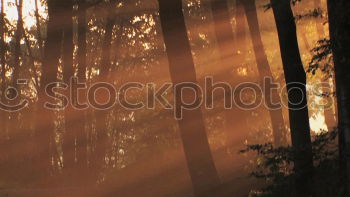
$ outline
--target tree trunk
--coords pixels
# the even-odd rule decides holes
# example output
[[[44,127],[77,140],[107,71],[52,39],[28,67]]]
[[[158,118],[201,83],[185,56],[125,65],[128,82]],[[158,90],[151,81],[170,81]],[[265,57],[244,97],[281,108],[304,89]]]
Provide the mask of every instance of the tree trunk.
[[[75,166],[75,150],[76,131],[75,124],[82,124],[76,121],[76,115],[73,108],[70,104],[65,110],[65,129],[62,146],[64,166],[65,178],[65,184],[72,185],[72,181],[77,177],[73,175],[76,171]],[[62,27],[64,36],[63,39],[63,79],[64,83],[69,84],[72,77],[74,77],[73,58],[73,51],[74,47],[73,40],[73,2],[69,0],[64,2],[63,7],[65,11],[65,14],[62,19],[64,23]],[[70,92],[67,92],[67,97],[69,97]]]
[[[96,109],[96,128],[97,136],[96,147],[94,155],[93,167],[97,172],[97,173],[101,170],[105,163],[105,159],[107,148],[108,139],[107,132],[107,118],[110,110],[102,109],[103,110]],[[108,9],[108,15],[106,19],[105,30],[104,38],[102,46],[102,54],[100,72],[99,78],[99,82],[108,82],[109,75],[111,67],[111,54],[112,36],[113,28],[115,24],[115,19],[114,10],[110,8],[106,8]]]
[[[232,30],[232,25],[230,21],[230,15],[227,0],[210,0],[214,22],[215,32],[219,49],[221,66],[225,71],[223,76],[219,80],[227,82],[233,86],[239,82],[245,81],[244,77],[240,76],[233,70],[238,68],[244,64],[246,48],[245,43],[246,34],[245,29],[246,28],[245,24],[244,11],[243,6],[240,1],[236,1],[237,6],[236,17],[237,22],[236,35],[236,41],[234,38],[234,34]],[[249,116],[249,112],[241,109],[234,105],[233,108],[225,110],[225,122],[224,127],[227,138],[226,141],[226,150],[222,149],[225,153],[220,152],[225,160],[226,165],[228,164],[232,169],[241,168],[244,159],[243,155],[236,154],[237,150],[243,148],[245,139],[247,139],[249,127],[247,123],[247,120]]]
[[[266,78],[270,78],[273,83],[274,81],[272,73],[264,48],[259,27],[257,12],[255,2],[255,0],[244,0],[243,4],[247,18],[249,28],[254,50],[256,62],[257,64],[261,83]],[[281,100],[278,94],[277,89],[273,89],[271,93],[269,90],[264,90],[264,94],[266,105],[268,109],[270,116],[274,138],[274,142],[276,146],[284,145],[285,140],[283,138],[285,132],[284,125],[283,113],[281,108],[277,109],[272,109],[272,106],[267,106],[271,103],[280,103]],[[267,102],[271,100],[273,102]]]
[[[298,197],[308,196],[312,195],[311,188],[313,168],[313,163],[310,130],[306,91],[306,74],[301,59],[297,39],[296,27],[290,2],[289,0],[271,0],[272,7],[275,18],[278,34],[282,59],[288,94],[288,101],[292,145],[295,151],[294,169],[296,176],[295,185],[296,183],[296,193]]]
[[[330,37],[334,60],[336,83],[336,91],[338,106],[338,120],[339,140],[339,144],[341,167],[341,174],[346,191],[348,196],[350,193],[350,91],[349,85],[350,77],[350,71],[348,67],[350,63],[350,33],[348,30],[350,18],[350,2],[346,0],[327,0],[328,8],[330,31]]]
[[[1,87],[0,85],[1,91],[1,95],[0,99],[1,103],[6,104],[5,91],[7,87],[6,82],[6,62],[5,55],[6,51],[5,44],[5,30],[4,9],[4,0],[1,0],[0,31],[0,53],[1,75]],[[2,166],[7,163],[8,156],[7,141],[7,132],[8,114],[5,110],[0,110],[0,154],[1,152],[0,165]]]
[[[235,56],[235,63],[240,66],[244,63],[246,55],[247,49],[247,42],[246,35],[247,37],[246,26],[245,11],[243,6],[244,0],[236,0],[236,16],[235,14],[236,21],[235,46],[234,50]]]
[[[38,43],[40,54],[40,58],[43,58],[44,53],[43,46],[43,41],[41,31],[41,26],[39,10],[38,4],[40,3],[38,1],[40,0],[35,0],[35,13],[34,11],[36,22],[36,30]]]
[[[214,22],[215,28],[215,32],[219,49],[221,65],[225,71],[227,70],[226,74],[219,80],[226,81],[233,85],[234,80],[240,81],[241,77],[240,79],[235,72],[231,72],[236,66],[234,65],[242,65],[244,61],[243,54],[233,53],[234,49],[235,51],[242,50],[242,48],[238,49],[237,43],[245,43],[241,40],[245,38],[244,10],[240,3],[237,0],[237,5],[239,5],[236,15],[237,15],[237,38],[235,43],[232,28],[230,21],[230,15],[228,5],[226,0],[211,0],[211,6]],[[225,111],[225,115],[226,119],[225,127],[227,138],[227,145],[230,149],[238,140],[236,138],[243,139],[246,134],[247,127],[245,118],[246,119],[247,115],[246,111],[238,109],[239,108],[235,107],[233,109]],[[233,123],[239,123],[237,124],[231,124]]]
[[[23,19],[22,15],[23,5],[23,0],[19,0],[18,2],[17,9],[18,16],[17,21],[17,23],[15,35],[15,46],[14,57],[13,74],[12,85],[16,88],[17,85],[16,80],[19,79],[20,69],[20,65],[21,47],[21,43],[22,35]]]
[[[15,34],[14,52],[13,57],[13,72],[11,78],[10,86],[14,88],[18,92],[10,92],[12,93],[10,97],[15,99],[10,100],[10,105],[14,105],[19,103],[21,96],[19,86],[17,85],[17,81],[20,77],[21,63],[21,43],[22,35],[23,19],[22,15],[23,5],[23,0],[19,0],[17,3],[17,22]],[[22,139],[23,139],[22,132],[20,132],[20,127],[18,123],[19,121],[19,112],[17,111],[10,112],[9,133],[9,148],[8,146],[10,156],[9,159],[9,164],[17,167],[20,162],[21,158],[18,157],[19,153],[24,150],[20,148]]]
[[[86,35],[87,31],[86,12],[87,8],[85,0],[80,0],[78,3],[78,61],[78,71],[77,76],[80,83],[87,83],[86,77],[87,67],[86,63],[87,51],[87,43],[86,41],[87,37]],[[79,111],[77,117],[79,124],[76,125],[77,139],[77,165],[80,170],[82,176],[87,172],[87,137],[85,129],[86,121],[86,111]],[[85,103],[86,99],[85,91],[82,95],[83,101],[80,102]]]
[[[53,111],[48,109],[44,107],[44,103],[48,101],[49,99],[45,92],[45,87],[49,84],[57,80],[59,58],[60,56],[62,36],[63,35],[62,28],[62,19],[61,0],[48,0],[48,18],[49,18],[47,26],[47,37],[44,48],[45,52],[43,59],[42,72],[40,83],[40,87],[38,91],[38,110],[36,120],[36,126],[35,137],[37,148],[35,162],[35,167],[37,178],[48,177],[48,173],[50,169],[51,165],[50,143],[54,143],[53,138],[53,134],[55,126],[54,123],[54,115]],[[43,180],[39,179],[39,184],[47,184]]]
[[[191,110],[183,110],[183,118],[178,121],[186,159],[194,190],[195,196],[202,196],[214,188],[219,185],[220,181],[217,173],[211,152],[204,124],[202,113],[200,109],[195,109]],[[168,57],[171,78],[174,86],[184,82],[197,83],[196,78],[196,74],[187,33],[184,17],[182,10],[182,0],[159,0],[160,19],[163,32],[164,40]],[[192,92],[184,91],[184,98],[188,99],[192,101],[194,96]],[[176,99],[176,105],[182,104],[181,103],[180,99]],[[174,93],[179,93],[177,88]]]

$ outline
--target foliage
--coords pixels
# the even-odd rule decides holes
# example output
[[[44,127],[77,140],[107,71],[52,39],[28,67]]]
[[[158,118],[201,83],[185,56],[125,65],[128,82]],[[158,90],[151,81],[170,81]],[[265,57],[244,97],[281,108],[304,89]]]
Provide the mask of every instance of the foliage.
[[[298,14],[294,16],[295,20],[298,21],[305,18],[312,18],[321,17],[322,19],[323,12],[321,8],[316,8],[312,10],[310,10],[307,12],[302,14]]]
[[[263,5],[264,10],[266,11],[272,8],[272,4],[270,3]],[[303,0],[290,0],[290,1],[293,6],[302,1]]]
[[[318,40],[316,47],[312,49],[313,56],[310,62],[309,63],[309,67],[306,72],[312,73],[314,75],[318,69],[319,69],[327,75],[325,76],[331,77],[334,70],[333,65],[333,58],[331,46],[330,41],[329,39]]]
[[[267,185],[266,187],[260,190],[251,192],[250,196],[255,197],[289,197],[293,196],[293,181],[295,177],[293,170],[293,161],[295,156],[295,152],[291,146],[275,148],[270,142],[266,144],[258,145],[248,145],[245,150],[239,151],[242,153],[253,152],[257,152],[257,167],[250,175],[254,177],[265,181]],[[342,190],[337,183],[339,165],[338,167],[338,150],[336,141],[338,133],[339,132],[335,131],[333,132],[324,132],[315,136],[312,144],[313,148],[313,156],[315,168],[314,175],[314,192],[320,196],[341,196]]]

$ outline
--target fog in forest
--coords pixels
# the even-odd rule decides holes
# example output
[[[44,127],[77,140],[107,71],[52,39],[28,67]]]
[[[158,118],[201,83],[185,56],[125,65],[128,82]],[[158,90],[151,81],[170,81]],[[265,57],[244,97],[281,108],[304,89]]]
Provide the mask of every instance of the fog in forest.
[[[331,146],[326,145],[310,150],[320,136],[330,136],[337,126],[338,107],[335,92],[335,77],[331,55],[322,46],[330,40],[327,0],[284,1],[280,5],[274,0],[182,0],[143,0],[1,0],[0,102],[0,197],[103,197],[111,196],[126,197],[163,197],[221,196],[244,197],[263,196],[263,189],[274,183],[281,183],[277,176],[287,177],[295,171],[296,175],[290,180],[305,180],[285,187],[297,192],[290,195],[299,197],[298,192],[310,182],[305,179],[309,156],[317,166],[319,157],[307,154]],[[288,101],[298,101],[299,92],[293,92],[293,87],[306,90],[302,104],[307,104],[299,109],[300,103],[288,106]],[[297,150],[289,163],[288,149],[274,152],[273,148],[290,147]],[[267,78],[276,86],[269,92],[262,87]],[[286,85],[286,81],[302,82],[302,75],[306,76],[306,83],[300,86]],[[268,98],[274,103],[285,103],[278,108],[271,108],[267,103]],[[297,42],[293,43],[293,27],[287,24],[295,24]],[[259,177],[254,171],[265,175],[269,171],[271,176]],[[175,86],[189,82],[181,88]],[[214,104],[208,108],[206,101]],[[271,161],[276,162],[276,172]],[[232,100],[232,107],[226,106]],[[297,63],[288,61],[294,58]],[[292,9],[292,16],[287,10]],[[209,89],[213,94],[206,94]],[[181,112],[181,117],[175,116]]]

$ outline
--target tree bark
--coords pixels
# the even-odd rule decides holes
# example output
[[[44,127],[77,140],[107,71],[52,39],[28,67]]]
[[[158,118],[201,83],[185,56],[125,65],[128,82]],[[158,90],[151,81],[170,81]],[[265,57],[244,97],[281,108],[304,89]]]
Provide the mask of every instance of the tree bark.
[[[86,83],[87,81],[86,77],[87,67],[86,61],[87,53],[87,27],[86,14],[87,10],[86,1],[84,0],[80,0],[78,3],[78,61],[78,70],[77,76],[80,83]],[[86,118],[86,111],[79,111],[77,116],[79,124],[76,125],[77,139],[77,166],[81,169],[80,172],[85,173],[87,172],[87,144],[88,146],[86,131],[85,132]],[[82,103],[86,100],[86,95],[85,91],[82,95],[83,100]]]
[[[49,19],[47,25],[47,37],[44,48],[44,54],[41,74],[40,85],[38,92],[38,110],[36,120],[36,124],[35,137],[37,148],[35,160],[35,172],[39,182],[39,184],[46,184],[42,178],[44,177],[48,177],[48,173],[51,167],[51,159],[50,144],[54,143],[53,137],[54,127],[55,129],[54,121],[55,117],[53,111],[44,107],[45,102],[49,101],[48,97],[45,93],[45,87],[51,83],[57,81],[58,66],[61,48],[62,34],[63,36],[62,25],[62,14],[64,13],[61,8],[61,0],[48,0],[48,17]]]
[[[1,75],[1,87],[0,85],[1,91],[1,95],[0,100],[1,98],[1,103],[6,104],[5,91],[7,86],[6,83],[6,62],[5,55],[6,51],[5,42],[5,29],[4,8],[4,0],[1,0],[0,31],[0,53]],[[5,110],[0,110],[0,144],[1,152],[0,165],[2,166],[7,163],[8,156],[7,141],[7,132],[8,114]]]
[[[14,99],[9,101],[10,105],[14,105],[19,103],[21,95],[19,87],[17,84],[17,80],[18,80],[20,76],[21,64],[21,43],[22,35],[23,19],[22,15],[23,5],[23,0],[19,0],[16,4],[17,10],[17,21],[15,34],[15,38],[13,60],[13,70],[11,78],[10,86],[16,90],[16,92],[10,92],[10,97]],[[10,165],[18,167],[21,158],[15,156],[22,151],[21,147],[21,143],[23,136],[18,123],[19,119],[19,111],[12,111],[8,114],[10,115],[9,128],[9,142],[8,149],[10,155],[9,160]]]
[[[22,38],[23,16],[22,18],[23,2],[23,0],[19,0],[18,2],[17,9],[17,14],[18,14],[16,30],[15,35],[15,44],[14,59],[12,85],[17,89],[16,80],[19,79],[20,69],[20,64],[21,48],[21,44],[20,42]]]
[[[270,78],[273,84],[274,82],[272,73],[265,51],[263,44],[259,27],[257,12],[255,2],[255,0],[244,0],[243,4],[245,11],[252,41],[257,65],[261,83],[263,83],[265,78]],[[268,109],[272,126],[274,142],[275,146],[285,145],[284,134],[285,134],[284,123],[282,108],[277,108],[273,109],[273,107],[268,105],[272,103],[280,103],[281,100],[278,94],[277,89],[273,89],[271,92],[265,89],[264,94],[266,105]]]
[[[308,196],[312,195],[311,186],[312,181],[313,165],[309,118],[307,105],[306,82],[306,74],[301,59],[297,39],[296,27],[290,2],[289,0],[271,0],[272,7],[275,18],[278,34],[282,59],[288,94],[288,101],[292,145],[295,151],[294,169],[296,176],[295,184],[296,186],[296,193],[298,197]]]
[[[178,121],[186,159],[194,190],[195,196],[202,196],[206,194],[214,188],[218,186],[220,182],[212,156],[204,124],[202,113],[200,109],[195,109],[191,110],[183,110],[183,118]],[[182,10],[182,0],[159,0],[159,8],[161,24],[166,50],[168,57],[170,73],[173,84],[176,85],[184,82],[197,83],[195,69],[189,41],[186,28],[184,17]],[[193,93],[193,92],[184,91],[183,97],[192,101],[195,99]],[[175,89],[175,93],[178,94],[179,89]],[[180,99],[176,99],[177,102],[181,102]],[[182,103],[176,103],[177,106]]]
[[[72,185],[72,181],[78,177],[74,175],[77,169],[76,170],[75,162],[76,148],[75,143],[77,131],[74,124],[82,124],[76,121],[76,114],[72,106],[70,104],[65,110],[65,129],[62,146],[64,166],[65,178],[65,184]],[[70,80],[74,77],[73,58],[73,51],[74,47],[73,40],[73,1],[69,0],[63,2],[62,8],[65,10],[65,14],[62,19],[65,22],[62,26],[64,35],[63,40],[63,80],[67,85],[70,84]],[[65,95],[69,98],[70,91]]]
[[[350,18],[350,2],[346,0],[327,0],[328,7],[330,34],[331,45],[333,53],[336,81],[336,91],[338,106],[338,119],[339,141],[341,178],[343,182],[348,196],[350,193],[350,91],[349,85],[350,77],[350,71],[348,67],[350,63],[350,33],[348,30]]]
[[[96,146],[94,154],[93,168],[99,173],[105,163],[105,159],[107,148],[108,139],[107,130],[107,118],[110,110],[102,109],[96,109],[96,127],[97,137]],[[102,54],[100,71],[99,78],[99,82],[108,82],[111,66],[111,62],[112,36],[113,28],[115,24],[115,16],[113,8],[107,8],[108,13],[107,15],[105,27],[105,32],[102,47]]]

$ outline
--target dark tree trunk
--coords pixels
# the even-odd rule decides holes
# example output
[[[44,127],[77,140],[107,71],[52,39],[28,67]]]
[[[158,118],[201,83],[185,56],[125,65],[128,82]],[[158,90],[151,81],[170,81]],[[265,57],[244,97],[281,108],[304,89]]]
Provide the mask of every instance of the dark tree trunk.
[[[17,23],[15,35],[15,42],[14,61],[14,65],[13,70],[14,68],[13,75],[13,84],[15,87],[16,83],[16,80],[19,79],[20,67],[21,46],[21,44],[20,42],[22,38],[23,16],[22,18],[23,2],[23,0],[19,0],[18,2],[17,9],[18,16],[17,21]],[[16,86],[15,88],[17,88]]]
[[[328,8],[330,31],[331,46],[332,46],[334,60],[336,81],[336,91],[338,106],[338,118],[339,140],[339,144],[341,167],[341,173],[346,191],[348,196],[350,193],[350,121],[350,89],[349,85],[350,77],[350,71],[349,67],[350,63],[350,34],[349,30],[350,24],[350,1],[346,0],[327,0]]]
[[[51,166],[51,159],[50,144],[54,143],[53,137],[54,125],[54,115],[53,111],[48,109],[44,107],[44,103],[49,100],[48,96],[45,93],[45,87],[49,84],[53,82],[57,81],[58,67],[59,60],[61,48],[62,34],[63,36],[62,27],[62,19],[61,0],[48,0],[48,18],[49,18],[47,26],[47,37],[44,48],[45,52],[43,59],[41,80],[40,81],[40,87],[38,91],[38,103],[36,122],[36,126],[35,137],[37,148],[35,160],[35,166],[36,174],[37,178],[47,177]],[[38,180],[40,184],[47,184],[42,180]]]
[[[31,162],[32,156],[32,146],[30,126],[30,122],[26,120],[26,115],[29,109],[23,109],[18,112],[12,112],[11,115],[10,130],[11,128],[10,145],[10,149],[14,151],[12,151],[13,156],[11,158],[13,161],[10,163],[15,164],[11,169],[15,169],[15,173],[20,173],[25,176],[22,177],[18,177],[20,181],[24,181],[23,177],[24,177],[27,176],[31,169],[26,165],[22,164]],[[23,14],[23,0],[19,0],[17,3],[17,10],[18,18],[15,37],[16,42],[15,47],[15,55],[14,72],[12,80],[12,86],[18,90],[18,95],[14,102],[19,103],[21,99],[21,88],[17,84],[17,80],[20,79],[20,75],[26,68],[25,57],[22,53],[21,44],[21,40],[24,39],[26,48],[28,52],[30,65],[34,67],[34,61],[32,55],[31,46],[24,27]],[[37,81],[36,74],[34,71],[34,77]]]
[[[200,109],[196,109],[192,110],[184,110],[182,119],[178,121],[186,159],[194,190],[196,196],[202,196],[215,187],[219,185],[220,181],[216,169],[212,156],[204,124],[202,113]],[[166,49],[168,57],[171,78],[174,85],[184,82],[188,82],[197,83],[196,78],[196,74],[187,33],[184,17],[182,10],[182,0],[159,0],[160,17]],[[183,94],[185,99],[193,100],[193,93],[185,91]],[[179,102],[179,98],[175,100]]]
[[[292,145],[295,151],[294,169],[296,174],[296,178],[295,182],[296,186],[296,192],[298,197],[308,196],[312,195],[311,188],[313,168],[313,163],[311,143],[309,119],[307,104],[306,87],[306,74],[301,59],[297,39],[296,26],[291,7],[290,0],[271,0],[273,11],[275,18],[278,34],[283,65],[285,77],[287,85],[288,97],[289,102],[288,107],[289,107],[290,127],[291,131]]]
[[[20,101],[21,96],[19,86],[17,85],[17,81],[20,77],[21,63],[21,43],[22,35],[23,19],[22,15],[23,5],[23,0],[19,0],[17,3],[17,21],[15,35],[14,51],[13,58],[13,73],[12,73],[10,86],[16,89],[17,93],[12,92],[11,97],[15,99],[9,101],[10,105],[14,105]],[[8,132],[9,136],[9,143],[8,148],[9,154],[9,164],[17,167],[18,169],[19,160],[23,158],[16,157],[23,149],[18,147],[21,147],[21,138],[23,138],[22,133],[20,131],[20,127],[18,123],[19,119],[19,111],[11,111],[10,114],[9,128]]]
[[[17,87],[17,85],[16,80],[19,79],[20,69],[20,64],[21,48],[21,44],[20,42],[22,38],[23,16],[22,18],[23,2],[23,0],[19,0],[18,2],[17,9],[18,16],[17,21],[17,23],[15,35],[15,47],[14,56],[13,73],[12,84],[16,89]]]
[[[262,83],[266,77],[271,79],[272,83],[274,81],[272,73],[264,48],[259,27],[257,12],[255,2],[255,0],[244,0],[243,4],[247,18],[249,28],[254,50],[256,62],[257,63],[260,79]],[[284,125],[284,121],[283,117],[282,108],[276,109],[272,109],[272,106],[267,106],[273,103],[280,103],[281,100],[278,94],[277,89],[273,89],[271,93],[269,90],[264,90],[264,94],[266,105],[269,111],[271,121],[275,145],[278,146],[283,145],[284,141],[283,137],[285,132]],[[267,102],[271,100],[273,102]]]
[[[75,165],[75,148],[76,132],[75,124],[81,124],[81,122],[78,123],[75,119],[76,115],[71,105],[69,105],[65,110],[65,129],[62,146],[64,166],[65,178],[67,178],[64,182],[69,185],[71,185],[73,180],[78,177],[74,177],[74,172],[76,172]],[[67,0],[62,6],[65,12],[65,14],[62,19],[65,22],[62,26],[64,35],[63,40],[63,80],[65,84],[70,84],[70,79],[74,76],[73,59],[73,51],[74,47],[73,40],[73,1]],[[69,97],[70,92],[67,92],[67,97]]]
[[[5,39],[5,21],[4,14],[5,16],[4,9],[4,0],[1,0],[1,4],[0,21],[0,55],[1,73],[1,100],[2,102],[4,98],[4,92],[6,88],[6,61],[5,56],[6,52]]]
[[[17,89],[18,93],[20,92],[19,88],[17,84],[17,80],[18,80],[20,76],[21,64],[21,59],[20,61],[21,55],[21,42],[23,31],[22,33],[23,21],[22,13],[23,7],[23,0],[18,0],[17,11],[18,15],[17,22],[15,36],[15,44],[14,59],[12,81],[11,86]],[[10,134],[12,139],[16,137],[16,132],[19,130],[17,122],[18,120],[18,112],[13,112],[11,113]],[[18,97],[14,100],[13,101],[14,103],[18,103],[20,95],[18,95]]]

